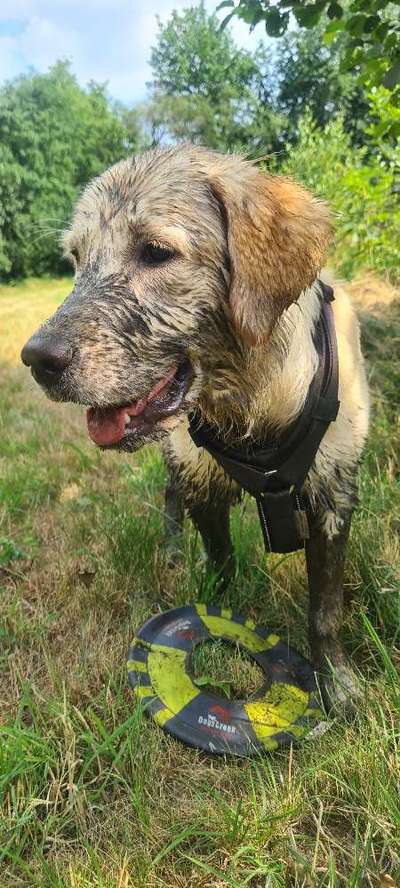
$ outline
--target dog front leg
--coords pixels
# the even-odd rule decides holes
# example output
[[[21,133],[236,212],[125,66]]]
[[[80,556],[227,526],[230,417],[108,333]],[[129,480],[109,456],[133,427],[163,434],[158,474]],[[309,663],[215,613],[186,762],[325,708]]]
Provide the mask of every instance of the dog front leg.
[[[211,499],[200,502],[193,502],[188,505],[189,512],[195,526],[200,532],[208,558],[211,570],[217,573],[220,578],[220,588],[225,588],[233,577],[235,567],[234,554],[230,534],[229,519],[231,502],[215,496]]]
[[[309,630],[310,646],[315,669],[323,675],[323,690],[326,706],[337,706],[338,710],[351,710],[353,701],[360,697],[358,684],[348,663],[340,638],[340,632],[343,621],[343,578],[346,550],[350,527],[351,518],[349,518],[338,533],[330,538],[320,529],[315,529],[306,543],[306,556],[310,599],[309,614]]]

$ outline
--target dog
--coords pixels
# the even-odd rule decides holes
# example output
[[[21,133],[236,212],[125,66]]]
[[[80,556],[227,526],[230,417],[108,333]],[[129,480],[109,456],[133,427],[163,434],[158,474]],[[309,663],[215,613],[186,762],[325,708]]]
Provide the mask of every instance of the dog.
[[[200,532],[211,564],[228,581],[233,569],[233,554],[229,533],[229,510],[242,491],[204,447],[196,447],[187,429],[190,411],[214,426],[228,446],[280,435],[302,412],[318,361],[313,333],[320,311],[319,276],[333,234],[328,207],[291,179],[267,174],[238,155],[224,155],[191,145],[179,145],[123,160],[89,183],[77,203],[70,228],[63,236],[64,251],[75,267],[74,289],[52,317],[32,336],[22,351],[22,359],[50,399],[86,405],[89,435],[97,446],[133,452],[148,442],[161,441],[168,472],[165,521],[167,546],[173,548],[187,510]],[[334,314],[339,360],[339,413],[323,438],[304,485],[314,504],[314,518],[305,549],[309,586],[309,638],[314,667],[322,675],[326,703],[350,707],[360,691],[339,637],[343,619],[343,570],[351,517],[357,502],[357,471],[368,429],[368,391],[356,316],[343,287],[335,284]]]

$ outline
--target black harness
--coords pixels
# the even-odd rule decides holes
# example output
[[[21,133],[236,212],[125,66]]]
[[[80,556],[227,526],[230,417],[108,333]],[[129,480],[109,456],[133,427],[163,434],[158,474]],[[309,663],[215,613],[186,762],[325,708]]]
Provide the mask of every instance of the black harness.
[[[218,437],[218,429],[205,422],[197,411],[189,415],[189,432],[195,444],[206,449],[232,478],[243,488],[256,498],[265,545],[267,551],[285,553],[302,548],[309,537],[309,530],[314,514],[310,498],[302,492],[303,485],[329,424],[336,419],[339,410],[338,391],[338,360],[336,334],[331,303],[334,297],[332,288],[319,280],[321,306],[320,313],[313,335],[314,344],[319,356],[319,364],[309,388],[307,398],[301,414],[282,434],[264,439],[261,444],[229,447]]]

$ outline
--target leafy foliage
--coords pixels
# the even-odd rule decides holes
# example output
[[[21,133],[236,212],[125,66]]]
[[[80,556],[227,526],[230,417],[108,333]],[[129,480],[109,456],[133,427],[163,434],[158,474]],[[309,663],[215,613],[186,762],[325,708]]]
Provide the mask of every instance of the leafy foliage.
[[[288,32],[272,47],[260,45],[253,53],[238,49],[229,30],[221,29],[217,16],[208,14],[202,1],[198,6],[174,13],[160,27],[151,58],[154,76],[147,106],[127,108],[109,102],[104,86],[92,83],[82,90],[65,62],[59,62],[46,74],[31,74],[13,81],[0,89],[0,277],[8,279],[31,274],[58,273],[64,269],[58,244],[58,232],[67,224],[78,190],[109,164],[132,152],[163,141],[192,140],[222,151],[241,151],[252,157],[277,156],[275,161],[329,199],[338,215],[339,266],[348,274],[363,264],[378,270],[388,270],[397,280],[398,250],[393,233],[398,218],[400,109],[396,104],[393,92],[383,87],[370,90],[342,66],[349,46],[347,31],[341,26],[330,33],[328,46],[322,6],[315,26]],[[251,26],[254,22],[242,1],[236,8]],[[385,8],[386,17],[393,9]]]
[[[302,2],[302,0],[236,0],[223,0],[218,9],[232,9],[224,20],[224,25],[235,15],[253,28],[263,20],[268,36],[281,37],[288,29],[291,13],[299,26],[309,29],[316,27],[323,17],[325,24],[325,40],[328,45],[341,30],[348,37],[343,66],[348,69],[358,69],[363,79],[375,85],[382,84],[391,89],[397,88],[400,81],[400,24],[397,3],[390,0],[319,0],[312,2]]]
[[[336,216],[336,229],[337,233],[335,263],[345,275],[351,275],[360,268],[369,268],[390,276],[395,281],[399,281],[400,255],[398,233],[400,222],[399,182],[400,164],[400,147],[398,143],[389,147],[386,141],[374,157],[367,159],[367,149],[352,146],[343,125],[343,119],[339,117],[328,123],[324,129],[319,129],[308,114],[300,123],[298,143],[290,149],[282,171],[305,183],[313,192],[329,201]],[[376,111],[379,123],[372,123],[370,128],[373,135],[388,123],[387,118],[397,117],[397,112],[388,100],[388,91],[382,87],[370,95],[372,115]],[[390,152],[390,161],[384,156],[384,152]]]
[[[219,150],[245,149],[255,153],[261,149],[263,153],[274,150],[280,145],[279,133],[282,129],[283,117],[276,112],[268,100],[265,88],[266,54],[261,48],[254,54],[237,48],[229,32],[220,30],[217,15],[208,15],[203,3],[180,13],[174,11],[166,24],[159,23],[159,32],[156,46],[152,49],[151,62],[154,74],[152,99],[147,114],[152,127],[153,141],[158,142],[161,138],[184,139],[200,142]]]
[[[354,82],[354,77],[350,72],[341,70],[341,60],[345,43],[343,32],[339,32],[329,47],[323,41],[323,27],[321,23],[313,29],[290,31],[277,41],[274,59],[274,89],[276,106],[287,116],[289,123],[288,138],[292,141],[296,139],[299,120],[307,109],[318,126],[323,127],[339,112],[343,115],[345,129],[350,135],[353,143],[360,144],[365,140],[365,128],[369,115],[369,105],[365,89]]]
[[[57,233],[67,222],[78,190],[91,178],[134,147],[134,132],[129,133],[117,114],[109,106],[104,87],[91,82],[87,90],[81,89],[66,62],[59,62],[48,73],[23,76],[3,87],[0,92],[0,276],[7,277],[62,270]]]

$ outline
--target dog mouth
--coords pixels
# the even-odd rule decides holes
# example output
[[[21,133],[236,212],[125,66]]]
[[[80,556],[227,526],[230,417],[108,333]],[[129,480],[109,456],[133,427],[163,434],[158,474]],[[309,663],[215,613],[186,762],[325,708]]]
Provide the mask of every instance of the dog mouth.
[[[192,382],[194,374],[190,362],[186,360],[181,363],[170,368],[144,397],[122,405],[102,407],[90,407],[87,411],[87,425],[90,438],[97,445],[104,448],[117,448],[132,445],[139,440],[152,435],[156,426],[164,420],[178,413],[184,407],[184,400]]]

